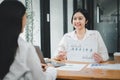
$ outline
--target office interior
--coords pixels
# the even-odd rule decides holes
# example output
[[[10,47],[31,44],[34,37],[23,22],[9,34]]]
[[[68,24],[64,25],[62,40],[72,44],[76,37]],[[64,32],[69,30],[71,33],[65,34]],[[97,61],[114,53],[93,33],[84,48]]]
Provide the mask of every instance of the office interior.
[[[106,45],[111,59],[113,59],[113,53],[115,52],[119,52],[120,50],[120,9],[120,1],[118,0],[21,0],[27,7],[28,18],[28,22],[27,26],[28,26],[32,27],[29,29],[29,27],[26,27],[25,34],[24,32],[23,37],[28,41],[29,41],[33,43],[33,45],[39,45],[43,53],[44,57],[48,57],[51,58],[54,54],[57,48],[59,42],[65,33],[69,32],[74,30],[72,25],[71,22],[72,12],[78,8],[84,8],[88,10],[90,15],[90,19],[89,26],[86,28],[93,30],[98,30],[101,34]]]

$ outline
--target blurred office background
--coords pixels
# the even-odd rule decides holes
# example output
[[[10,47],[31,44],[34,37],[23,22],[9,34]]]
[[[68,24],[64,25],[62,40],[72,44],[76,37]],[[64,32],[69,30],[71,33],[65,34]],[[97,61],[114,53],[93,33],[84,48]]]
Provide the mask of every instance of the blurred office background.
[[[54,54],[59,42],[65,33],[73,30],[73,26],[71,24],[71,17],[74,10],[78,8],[84,8],[88,10],[90,14],[90,22],[88,28],[89,29],[93,29],[98,30],[101,34],[106,45],[110,56],[112,56],[114,52],[120,51],[120,1],[118,0],[19,0],[22,1],[27,8],[27,13],[28,21],[26,27],[25,32],[23,35],[24,39],[28,41],[28,42],[32,42],[34,46],[35,45],[40,46],[41,50],[42,50],[44,57],[52,57]]]

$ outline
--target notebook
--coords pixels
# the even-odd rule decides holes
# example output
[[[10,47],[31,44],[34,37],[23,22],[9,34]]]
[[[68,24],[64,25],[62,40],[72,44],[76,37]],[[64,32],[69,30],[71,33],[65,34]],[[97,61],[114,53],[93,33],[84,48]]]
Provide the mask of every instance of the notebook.
[[[41,51],[39,46],[34,46],[38,55],[41,62],[41,63],[46,64],[45,59],[44,61],[44,57],[42,51]]]

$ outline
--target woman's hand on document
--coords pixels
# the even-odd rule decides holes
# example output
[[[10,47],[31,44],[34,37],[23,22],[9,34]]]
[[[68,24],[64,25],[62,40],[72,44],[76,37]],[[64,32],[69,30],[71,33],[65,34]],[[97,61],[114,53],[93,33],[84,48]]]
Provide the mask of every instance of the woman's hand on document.
[[[104,62],[103,61],[103,59],[100,54],[96,53],[93,54],[94,60],[98,63]]]
[[[66,54],[68,54],[64,51],[60,51],[56,57],[55,56],[55,60],[60,61],[66,60]]]
[[[41,63],[43,71],[47,71],[46,70],[48,67],[48,65],[46,64]]]

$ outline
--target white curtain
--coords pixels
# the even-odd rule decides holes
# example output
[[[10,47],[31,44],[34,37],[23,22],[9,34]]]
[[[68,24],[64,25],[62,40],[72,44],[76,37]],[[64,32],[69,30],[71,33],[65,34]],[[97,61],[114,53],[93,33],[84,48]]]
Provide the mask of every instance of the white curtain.
[[[25,32],[23,34],[23,38],[28,42],[30,42],[34,45],[40,46],[41,45],[40,41],[41,43],[40,35],[41,37],[40,32],[40,1],[38,0],[22,0],[23,4],[26,6],[27,10],[26,9],[27,17],[27,23],[25,28]]]

